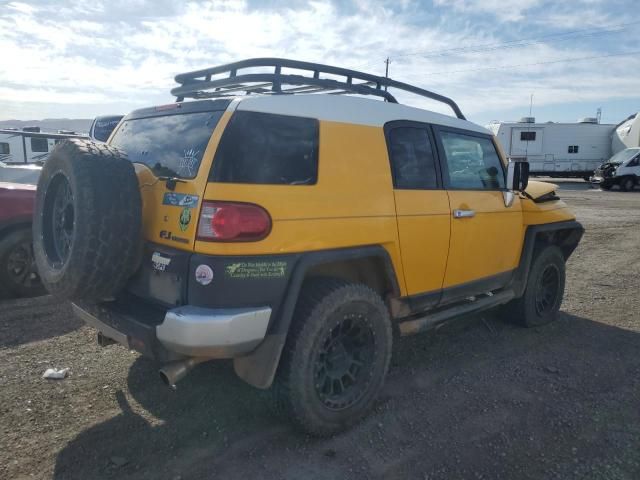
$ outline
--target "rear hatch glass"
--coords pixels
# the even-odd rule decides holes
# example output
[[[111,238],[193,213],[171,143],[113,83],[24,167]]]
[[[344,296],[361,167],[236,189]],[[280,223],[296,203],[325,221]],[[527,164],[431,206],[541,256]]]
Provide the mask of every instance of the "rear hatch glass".
[[[128,119],[124,121],[111,140],[110,144],[125,150],[131,162],[143,164],[150,168],[156,176],[176,177],[186,179],[195,178],[198,172],[202,157],[214,129],[222,115],[223,111],[186,113]]]

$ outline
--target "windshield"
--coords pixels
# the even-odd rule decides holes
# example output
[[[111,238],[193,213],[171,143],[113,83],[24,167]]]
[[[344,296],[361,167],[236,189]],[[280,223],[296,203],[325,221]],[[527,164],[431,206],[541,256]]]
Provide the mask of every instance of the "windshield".
[[[639,153],[640,149],[633,149],[629,148],[631,149],[626,149],[621,151],[614,155],[609,159],[607,163],[615,164],[618,165],[625,162]]]
[[[131,162],[144,164],[150,168],[156,176],[168,176],[188,179],[193,178],[197,175],[202,157],[214,129],[222,115],[223,111],[178,114],[127,120],[122,124],[113,137],[110,144],[126,151]]]

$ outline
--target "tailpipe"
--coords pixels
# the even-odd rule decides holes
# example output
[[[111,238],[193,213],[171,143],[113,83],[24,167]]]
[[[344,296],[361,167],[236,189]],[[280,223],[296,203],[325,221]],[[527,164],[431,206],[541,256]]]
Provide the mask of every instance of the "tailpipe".
[[[165,365],[158,371],[163,382],[172,389],[176,390],[176,383],[182,379],[198,364],[208,360],[207,358],[193,357],[186,359],[172,362]]]

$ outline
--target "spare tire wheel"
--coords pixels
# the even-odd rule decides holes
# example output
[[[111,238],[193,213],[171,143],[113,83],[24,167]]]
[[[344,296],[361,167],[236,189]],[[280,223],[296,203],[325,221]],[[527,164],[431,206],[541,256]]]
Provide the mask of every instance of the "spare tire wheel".
[[[61,142],[52,151],[42,170],[38,184],[33,224],[34,254],[38,270],[43,284],[51,294],[67,299],[101,300],[111,297],[121,289],[137,268],[141,249],[141,198],[134,168],[122,151],[103,143],[74,139]]]

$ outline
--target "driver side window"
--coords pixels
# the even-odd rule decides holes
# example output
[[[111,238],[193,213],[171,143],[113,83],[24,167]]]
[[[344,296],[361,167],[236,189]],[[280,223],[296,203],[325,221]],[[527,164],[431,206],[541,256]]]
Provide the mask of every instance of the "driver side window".
[[[504,168],[492,141],[488,138],[462,134],[455,132],[441,131],[440,135],[445,155],[446,164],[449,180],[449,188],[463,190],[502,190],[506,188],[506,184]]]
[[[627,167],[636,167],[640,165],[640,156],[636,156],[635,158],[630,161],[627,165]]]

